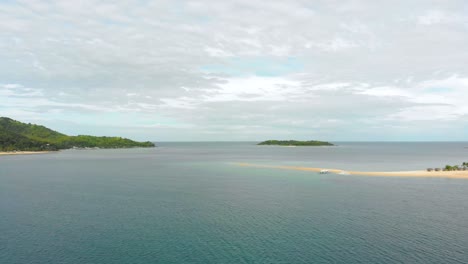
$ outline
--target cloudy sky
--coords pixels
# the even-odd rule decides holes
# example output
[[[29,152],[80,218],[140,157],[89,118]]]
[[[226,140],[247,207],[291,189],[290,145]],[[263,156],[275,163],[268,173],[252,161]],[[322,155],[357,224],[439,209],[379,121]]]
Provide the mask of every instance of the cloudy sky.
[[[46,0],[0,0],[0,115],[26,122],[39,123],[69,134],[116,135],[155,141],[298,139],[349,140],[468,140],[468,0],[395,0],[389,1],[357,0],[353,1],[323,0],[310,1],[300,0],[276,1],[243,0],[229,1],[190,1],[162,0],[158,1]]]

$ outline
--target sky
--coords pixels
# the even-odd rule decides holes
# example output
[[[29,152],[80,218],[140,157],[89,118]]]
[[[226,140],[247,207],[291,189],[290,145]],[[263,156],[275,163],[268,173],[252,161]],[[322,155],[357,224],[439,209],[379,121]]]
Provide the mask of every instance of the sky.
[[[71,135],[81,134],[122,136],[140,140],[167,141],[241,141],[275,139],[311,139],[336,141],[468,141],[468,0],[399,0],[385,1],[363,0],[313,0],[264,1],[256,0],[192,1],[162,0],[158,1],[46,0],[0,0],[0,115],[26,122],[37,123]]]

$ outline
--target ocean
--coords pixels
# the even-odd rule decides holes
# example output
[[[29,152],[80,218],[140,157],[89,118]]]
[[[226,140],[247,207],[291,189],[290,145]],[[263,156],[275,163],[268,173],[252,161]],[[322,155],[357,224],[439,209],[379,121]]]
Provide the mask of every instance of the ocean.
[[[468,179],[378,177],[340,175],[238,166],[239,162],[259,164],[319,167],[368,171],[416,170],[468,162],[468,142],[434,143],[420,143],[338,142],[336,147],[290,147],[256,146],[254,142],[168,142],[151,149],[90,150],[71,150],[39,155],[0,156],[0,263],[10,264],[19,263],[295,263],[468,263]]]

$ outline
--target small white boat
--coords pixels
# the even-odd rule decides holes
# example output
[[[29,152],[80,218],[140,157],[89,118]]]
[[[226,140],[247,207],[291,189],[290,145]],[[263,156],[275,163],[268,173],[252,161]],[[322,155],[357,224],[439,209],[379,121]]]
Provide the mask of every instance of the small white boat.
[[[324,170],[320,170],[320,174],[328,174],[329,172],[329,170],[323,169]]]

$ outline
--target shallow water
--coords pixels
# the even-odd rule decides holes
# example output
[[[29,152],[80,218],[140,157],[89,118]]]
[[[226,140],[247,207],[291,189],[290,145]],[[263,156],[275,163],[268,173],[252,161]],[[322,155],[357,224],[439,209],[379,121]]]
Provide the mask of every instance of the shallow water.
[[[313,172],[291,171],[235,166],[236,162],[309,166],[366,170],[412,170],[468,162],[468,143],[339,143],[338,147],[296,148],[257,146],[248,142],[232,143],[161,143],[154,149],[100,150],[79,150],[40,155],[0,157],[0,263],[468,263],[468,203],[468,180],[412,178],[367,177],[343,175],[321,175]]]

